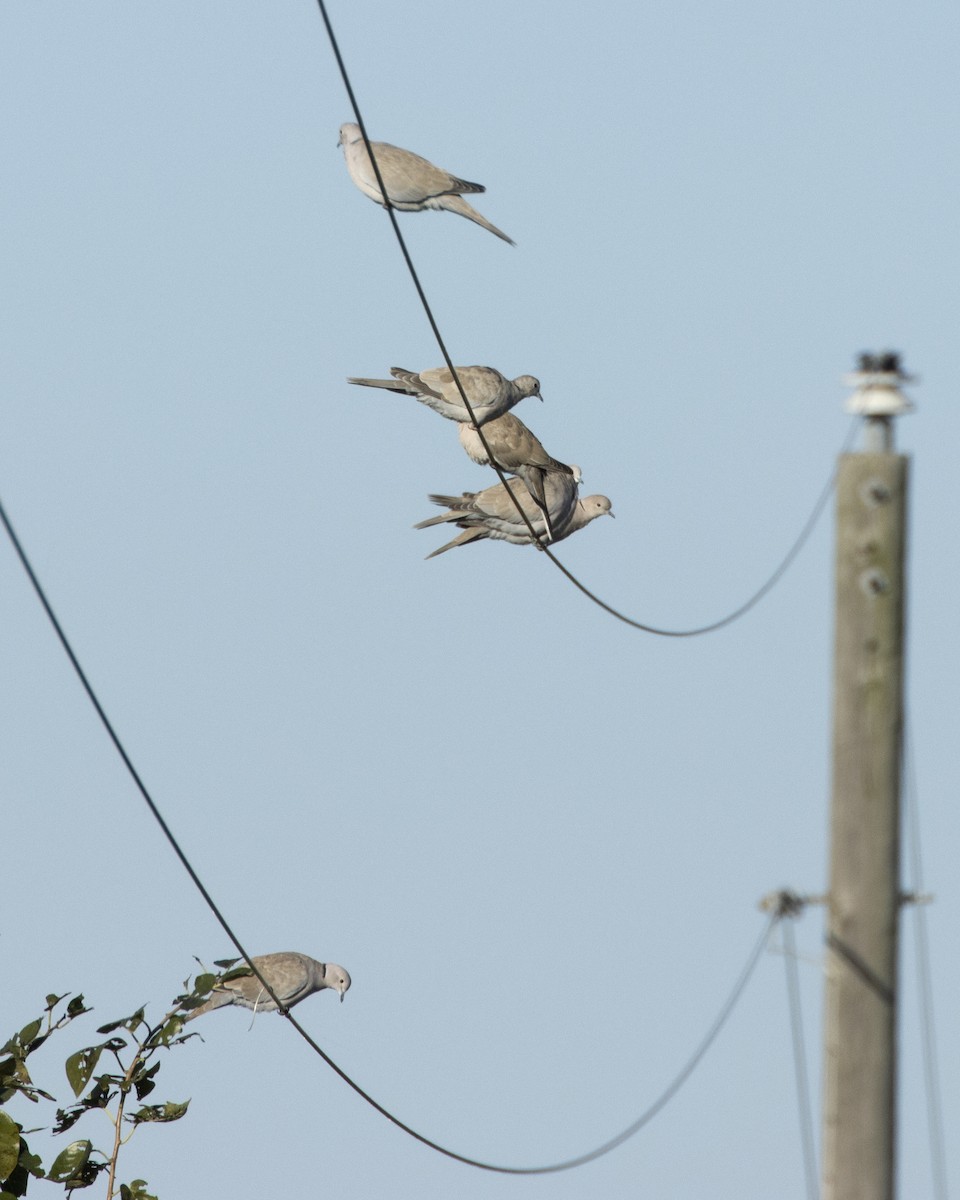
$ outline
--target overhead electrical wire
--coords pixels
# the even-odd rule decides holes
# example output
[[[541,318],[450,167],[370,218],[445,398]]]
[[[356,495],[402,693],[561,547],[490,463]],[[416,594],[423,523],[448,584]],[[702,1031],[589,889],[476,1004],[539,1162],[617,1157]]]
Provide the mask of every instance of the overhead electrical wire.
[[[939,1077],[930,957],[925,900],[923,896],[923,872],[919,809],[919,793],[909,708],[905,721],[905,762],[904,766],[910,875],[910,889],[914,894],[915,962],[918,982],[921,1036],[934,1200],[948,1200],[943,1108]]]
[[[126,769],[178,859],[223,930],[279,1010],[311,1048],[352,1089],[386,1119],[426,1147],[466,1165],[501,1174],[534,1175],[555,1173],[582,1166],[616,1149],[650,1122],[680,1089],[716,1040],[752,977],[779,914],[771,915],[728,997],[700,1044],[666,1089],[634,1122],[608,1141],[583,1154],[546,1165],[526,1167],[494,1164],[453,1151],[414,1130],[373,1098],[327,1055],[283,1004],[244,947],[201,880],[154,801],[108,717],[61,626],[1,502],[0,520],[79,680]],[[722,628],[746,613],[775,586],[807,540],[831,493],[835,477],[831,476],[802,531],[772,576],[747,602],[717,622],[687,630],[662,629],[631,619],[599,598],[559,562],[534,531],[502,470],[497,466],[448,353],[403,238],[393,208],[385,204],[414,285],[446,363],[455,380],[468,413],[500,479],[505,484],[534,541],[567,579],[602,609],[629,626],[655,635],[678,638],[696,636]],[[386,192],[323,0],[317,2],[381,190],[386,198]]]
[[[604,611],[631,628],[654,635],[671,638],[689,638],[717,631],[731,624],[747,613],[777,584],[801,550],[812,532],[833,489],[836,474],[833,470],[799,535],[781,562],[763,585],[745,602],[722,618],[704,625],[687,629],[670,629],[653,626],[630,617],[600,598],[561,563],[534,530],[531,521],[521,506],[512,486],[491,452],[444,341],[402,233],[381,174],[358,102],[328,14],[324,0],[316,0],[339,71],[365,145],[387,213],[407,268],[439,349],[457,387],[471,421],[490,462],[527,528],[534,543],[574,586]],[[855,418],[841,448],[841,454],[849,446],[858,422]]]
[[[781,922],[780,927],[784,945],[784,956],[797,1100],[805,1183],[808,1200],[819,1200],[818,1176],[813,1129],[812,1109],[807,1066],[797,963],[797,957],[792,914],[783,914],[785,918]]]
[[[387,1120],[428,1148],[466,1165],[495,1173],[517,1175],[536,1175],[554,1173],[578,1167],[605,1155],[630,1138],[652,1119],[676,1093],[693,1072],[721,1032],[745,989],[760,959],[778,914],[771,915],[727,999],[699,1045],[671,1083],[637,1120],[610,1140],[584,1154],[543,1166],[519,1167],[494,1164],[456,1152],[419,1133],[378,1102],[346,1073],[317,1043],[284,1005],[256,965],[205,886],[165,820],[133,763],[79,661],[0,500],[0,521],[81,685],[141,796],[191,880],[225,933],[284,1017],[323,1061],[353,1090]]]

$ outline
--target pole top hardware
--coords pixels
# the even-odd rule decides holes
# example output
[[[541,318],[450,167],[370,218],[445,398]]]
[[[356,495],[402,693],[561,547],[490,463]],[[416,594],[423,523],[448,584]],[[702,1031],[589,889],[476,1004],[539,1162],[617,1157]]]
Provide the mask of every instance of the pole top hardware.
[[[884,351],[880,353],[862,353],[859,357],[857,370],[843,376],[843,383],[856,389],[845,405],[846,411],[866,417],[885,418],[902,415],[915,409],[914,403],[906,397],[900,389],[900,384],[915,381],[916,377],[906,373],[901,369],[900,356],[895,352]]]

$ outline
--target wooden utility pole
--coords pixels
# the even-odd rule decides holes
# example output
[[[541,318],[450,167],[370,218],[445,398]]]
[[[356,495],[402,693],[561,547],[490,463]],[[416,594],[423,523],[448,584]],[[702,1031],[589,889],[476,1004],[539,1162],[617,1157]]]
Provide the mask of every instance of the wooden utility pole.
[[[905,380],[896,355],[862,355],[859,371],[847,378],[857,389],[847,408],[865,416],[865,451],[841,456],[837,477],[836,598],[833,771],[824,1061],[823,1200],[893,1200],[895,1192],[897,961],[900,890],[900,789],[902,722],[905,528],[908,459],[893,452],[892,419],[913,408],[898,386]]]

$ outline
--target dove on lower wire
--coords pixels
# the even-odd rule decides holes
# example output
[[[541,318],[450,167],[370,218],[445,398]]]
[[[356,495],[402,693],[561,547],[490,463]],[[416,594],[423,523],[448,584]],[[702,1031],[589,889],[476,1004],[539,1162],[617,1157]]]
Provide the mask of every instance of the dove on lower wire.
[[[429,497],[434,503],[449,505],[448,512],[421,522],[415,528],[420,529],[447,522],[455,523],[465,531],[428,555],[428,559],[457,547],[485,539],[502,540],[515,544],[532,544],[534,539],[517,513],[504,484],[498,484],[479,493],[465,493],[460,497],[433,495]],[[576,500],[576,485],[573,485],[574,501],[571,512],[562,525],[558,523],[555,541],[563,540],[583,528],[598,516],[613,515],[611,502],[606,496],[594,495]],[[545,527],[544,519],[527,494],[514,493],[529,517],[536,533],[541,536]],[[514,522],[509,519],[507,505],[513,510]],[[549,482],[558,481],[565,477],[549,476]]]
[[[418,373],[396,367],[389,368],[393,379],[347,378],[349,383],[369,387],[380,388],[412,396],[444,417],[460,422],[470,422],[471,418],[452,373],[445,365]],[[529,375],[522,375],[511,381],[494,368],[483,366],[457,366],[455,370],[479,425],[504,414],[523,399],[534,395],[541,400],[539,380]]]
[[[496,462],[504,472],[520,476],[528,491],[545,516],[548,539],[554,540],[553,525],[544,491],[545,480],[550,474],[558,473],[570,476],[577,485],[581,480],[581,471],[551,457],[533,433],[512,413],[505,414],[483,425],[483,435]],[[471,424],[459,423],[459,439],[468,456],[480,465],[490,465],[490,460],[476,430]]]
[[[572,517],[578,498],[578,487],[573,474],[549,473],[544,480],[544,496],[547,512],[543,511],[532,496],[518,482],[512,482],[509,491],[505,484],[498,484],[479,492],[466,492],[460,496],[430,495],[431,502],[448,506],[448,512],[418,524],[417,529],[447,522],[455,522],[462,528],[481,526],[509,540],[520,534],[523,541],[532,541],[530,527],[541,540],[547,533],[547,519],[558,537]],[[572,470],[579,474],[579,468],[574,466]]]
[[[486,219],[462,198],[460,193],[477,194],[485,192],[485,186],[461,179],[436,166],[418,155],[385,142],[370,142],[391,206],[400,211],[446,210],[468,218],[510,244],[515,245],[512,239]],[[346,163],[351,179],[364,194],[382,206],[383,198],[359,125],[345,122],[340,129],[339,145],[343,147]]]
[[[291,1008],[313,993],[329,988],[338,991],[341,1003],[352,982],[348,972],[337,964],[320,962],[306,955],[296,952],[280,952],[252,958],[253,962],[286,1008]],[[217,984],[212,995],[205,1003],[190,1012],[184,1020],[189,1021],[221,1007],[235,1005],[258,1011],[277,1011],[277,1006],[256,976],[251,973]]]

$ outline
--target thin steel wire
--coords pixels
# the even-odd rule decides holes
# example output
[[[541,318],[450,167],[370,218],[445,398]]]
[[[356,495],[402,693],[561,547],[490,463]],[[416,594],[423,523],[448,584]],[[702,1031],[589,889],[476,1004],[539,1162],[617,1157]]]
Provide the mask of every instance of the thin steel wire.
[[[469,1166],[500,1174],[531,1175],[555,1173],[583,1165],[608,1153],[634,1135],[660,1111],[689,1077],[712,1045],[730,1016],[753,974],[777,917],[772,915],[729,996],[701,1043],[671,1083],[637,1120],[613,1138],[587,1153],[556,1163],[534,1167],[511,1167],[478,1160],[451,1150],[414,1130],[377,1101],[348,1075],[316,1042],[282,1003],[234,932],[187,857],[150,794],[102,706],[59,621],[9,519],[4,506],[0,500],[0,519],[30,582],[86,694],[143,800],[198,891],[230,940],[279,1010],[304,1040],[341,1079],[380,1114],[408,1135],[434,1151]]]
[[[490,461],[527,528],[534,543],[574,586],[601,609],[631,628],[654,635],[671,638],[689,638],[713,632],[733,623],[752,609],[779,581],[801,550],[812,532],[833,489],[835,478],[835,468],[831,474],[800,534],[771,576],[748,600],[723,618],[705,625],[683,630],[674,630],[658,627],[633,619],[600,598],[563,565],[535,532],[507,478],[492,454],[446,346],[403,236],[380,171],[357,99],[328,14],[324,0],[317,0],[330,45],[374,171],[378,187],[404,260],[439,349],[457,387],[474,428]],[[851,442],[859,419],[855,418],[839,452],[844,452]]]
[[[909,710],[905,720],[905,772],[910,871],[911,877],[909,888],[918,899],[913,905],[915,944],[915,963],[919,993],[920,1023],[934,1200],[948,1200],[943,1107],[939,1077],[930,956],[925,904],[919,900],[923,892],[923,872],[919,809],[919,795]]]
[[[784,943],[784,955],[799,1122],[806,1189],[808,1200],[819,1200],[818,1174],[813,1129],[812,1108],[808,1075],[797,962],[796,948],[792,917],[782,920],[780,927]]]
[[[414,1130],[378,1103],[332,1061],[288,1012],[287,1017],[300,1034],[346,1083],[382,1115],[407,1134],[430,1149],[466,1165],[493,1173],[528,1176],[558,1173],[585,1165],[611,1152],[636,1134],[656,1116],[682,1087],[716,1040],[747,986],[762,955],[772,928],[779,918],[774,914],[769,919],[725,1003],[705,1036],[687,1062],[660,1096],[632,1123],[617,1135],[586,1153],[547,1165],[524,1167],[501,1165],[473,1158],[446,1148]]]

